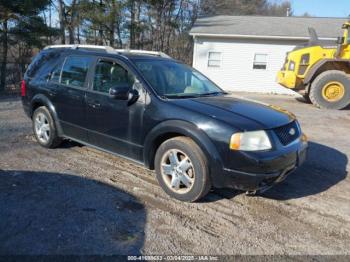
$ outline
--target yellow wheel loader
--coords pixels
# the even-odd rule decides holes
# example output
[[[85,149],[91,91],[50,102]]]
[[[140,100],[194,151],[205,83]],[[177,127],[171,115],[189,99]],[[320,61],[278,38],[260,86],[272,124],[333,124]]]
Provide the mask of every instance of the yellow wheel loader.
[[[278,73],[278,83],[285,87],[296,91],[302,94],[306,99],[311,101],[314,105],[320,108],[335,109],[342,109],[350,105],[350,20],[343,24],[344,33],[343,37],[339,37],[337,41],[337,46],[331,46],[319,41],[316,33],[313,28],[309,28],[310,39],[308,45],[301,47],[297,47],[292,51],[288,53],[282,69]]]

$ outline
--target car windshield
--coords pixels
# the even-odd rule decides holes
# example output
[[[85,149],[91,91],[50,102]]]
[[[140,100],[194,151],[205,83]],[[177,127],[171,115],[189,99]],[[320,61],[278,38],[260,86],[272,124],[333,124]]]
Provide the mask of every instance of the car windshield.
[[[224,94],[224,92],[206,77],[190,67],[174,61],[160,60],[139,60],[134,62],[137,67],[142,73],[145,78],[156,92],[160,96],[168,98],[183,98],[215,95]]]

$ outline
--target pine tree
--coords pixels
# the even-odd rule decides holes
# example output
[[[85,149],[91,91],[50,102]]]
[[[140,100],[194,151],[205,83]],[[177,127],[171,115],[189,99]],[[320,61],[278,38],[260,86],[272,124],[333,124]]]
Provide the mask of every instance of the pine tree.
[[[6,80],[6,70],[9,48],[9,44],[15,44],[23,41],[29,49],[34,46],[40,47],[42,44],[42,40],[41,36],[45,35],[54,34],[56,30],[50,30],[39,15],[49,4],[51,0],[22,1],[24,0],[0,0],[0,13],[1,35],[2,58],[0,72],[0,91],[5,90]]]

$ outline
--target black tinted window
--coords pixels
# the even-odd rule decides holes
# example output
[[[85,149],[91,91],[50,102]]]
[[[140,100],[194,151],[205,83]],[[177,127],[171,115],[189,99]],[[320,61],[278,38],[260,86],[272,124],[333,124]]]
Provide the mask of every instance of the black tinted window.
[[[31,78],[47,79],[53,67],[57,65],[58,62],[60,57],[60,53],[58,52],[54,52],[44,51],[40,53],[33,59],[27,70],[26,75]]]
[[[68,57],[64,65],[62,72],[61,78],[61,82],[62,84],[74,86],[79,87],[84,87],[84,85],[89,66],[93,58],[89,57]]]
[[[146,79],[156,91],[160,95],[172,97],[174,96],[178,97],[185,96],[205,95],[215,93],[223,93],[216,85],[203,75],[197,71],[183,64],[171,61],[155,60],[156,61],[145,60],[136,61],[136,65]]]
[[[131,88],[134,82],[134,77],[128,71],[118,64],[110,61],[99,61],[96,66],[95,74],[94,79],[93,90],[97,91],[102,92],[108,93],[110,88],[115,88],[128,86]]]
[[[57,65],[56,66],[51,73],[51,75],[50,80],[55,82],[59,82],[60,77],[62,69],[62,63],[61,63]]]

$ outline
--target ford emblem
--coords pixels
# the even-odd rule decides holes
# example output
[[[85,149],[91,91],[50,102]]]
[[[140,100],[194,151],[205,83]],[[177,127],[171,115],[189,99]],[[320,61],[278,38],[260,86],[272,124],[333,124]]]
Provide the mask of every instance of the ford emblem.
[[[296,130],[293,128],[292,127],[289,131],[289,133],[292,137],[293,136],[296,134]]]

